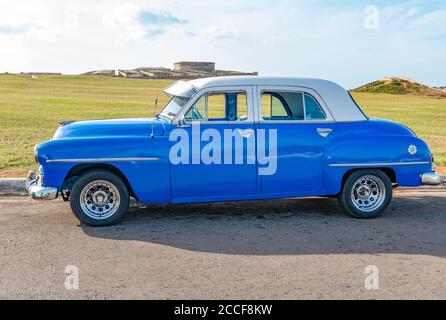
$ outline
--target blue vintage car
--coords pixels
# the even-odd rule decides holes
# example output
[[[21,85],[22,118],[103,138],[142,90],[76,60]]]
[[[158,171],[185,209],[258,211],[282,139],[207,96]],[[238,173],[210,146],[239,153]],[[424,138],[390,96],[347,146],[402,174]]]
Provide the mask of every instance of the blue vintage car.
[[[31,171],[27,180],[27,190],[33,199],[53,199],[59,196],[70,202],[71,208],[78,219],[87,224],[96,226],[114,224],[125,214],[131,197],[144,203],[159,204],[226,201],[315,196],[337,196],[344,210],[356,218],[373,218],[382,212],[391,201],[393,188],[397,186],[416,186],[442,184],[442,177],[434,172],[432,155],[427,144],[408,128],[397,123],[367,117],[345,89],[332,82],[318,79],[242,76],[238,77],[218,77],[176,82],[164,91],[170,99],[163,111],[153,118],[123,119],[65,122],[56,130],[53,139],[35,146],[35,157],[40,166],[38,172]]]

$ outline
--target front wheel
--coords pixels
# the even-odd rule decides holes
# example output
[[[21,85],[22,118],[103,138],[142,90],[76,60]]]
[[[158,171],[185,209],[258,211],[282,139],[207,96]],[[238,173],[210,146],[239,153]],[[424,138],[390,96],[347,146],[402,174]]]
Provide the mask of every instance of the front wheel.
[[[123,217],[127,210],[129,203],[129,193],[125,184],[118,176],[111,172],[106,170],[94,170],[86,173],[79,177],[72,187],[70,194],[70,205],[73,212],[80,221],[91,226],[106,226],[117,222]]]
[[[338,197],[340,205],[351,215],[356,218],[368,219],[377,217],[380,214],[387,208],[392,198],[392,184],[388,176],[382,170],[358,170],[349,175],[344,184],[341,192]]]

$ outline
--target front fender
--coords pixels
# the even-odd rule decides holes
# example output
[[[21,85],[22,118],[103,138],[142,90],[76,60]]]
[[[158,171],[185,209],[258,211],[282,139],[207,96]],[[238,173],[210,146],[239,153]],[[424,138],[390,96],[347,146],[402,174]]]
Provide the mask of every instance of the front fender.
[[[167,156],[169,144],[167,137],[161,136],[150,138],[146,136],[121,136],[117,137],[77,138],[51,140],[39,145],[36,149],[39,163],[43,166],[45,178],[45,186],[61,188],[70,170],[79,165],[108,165],[117,168],[127,179],[137,198],[144,202],[168,202],[170,198],[170,169]]]

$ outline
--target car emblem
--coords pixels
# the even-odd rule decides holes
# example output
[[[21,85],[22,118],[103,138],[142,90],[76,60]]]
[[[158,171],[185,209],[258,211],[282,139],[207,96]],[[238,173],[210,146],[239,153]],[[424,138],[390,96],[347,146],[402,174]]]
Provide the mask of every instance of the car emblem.
[[[417,153],[417,147],[414,145],[410,145],[408,148],[408,150],[409,154],[413,155]]]

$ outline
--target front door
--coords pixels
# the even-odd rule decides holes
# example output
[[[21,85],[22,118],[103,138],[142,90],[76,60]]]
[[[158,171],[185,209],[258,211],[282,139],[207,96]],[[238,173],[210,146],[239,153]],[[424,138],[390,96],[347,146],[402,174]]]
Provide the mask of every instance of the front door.
[[[252,87],[233,87],[207,89],[198,93],[196,98],[191,101],[190,106],[184,113],[184,122],[174,130],[175,134],[170,136],[171,150],[170,154],[172,195],[173,202],[186,202],[224,199],[232,196],[236,197],[256,193],[257,175],[257,167],[255,159],[255,128],[252,110]],[[188,139],[186,147],[185,139]]]
[[[274,174],[260,176],[261,192],[265,194],[272,194],[294,196],[319,195],[324,193],[323,177],[324,159],[327,146],[336,134],[336,125],[328,111],[323,105],[322,101],[315,92],[309,92],[306,88],[274,87],[257,87],[257,103],[260,111],[258,128],[266,131],[277,130],[277,159],[276,170]],[[267,149],[269,148],[267,139]]]

